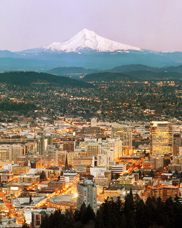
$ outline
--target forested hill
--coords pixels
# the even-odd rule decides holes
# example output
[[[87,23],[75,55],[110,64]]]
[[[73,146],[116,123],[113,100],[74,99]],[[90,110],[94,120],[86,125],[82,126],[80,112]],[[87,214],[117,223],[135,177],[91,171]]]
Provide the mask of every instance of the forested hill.
[[[52,74],[33,72],[6,72],[4,73],[0,73],[0,83],[4,83],[12,85],[18,85],[25,86],[36,85],[47,84],[59,86],[81,87],[85,88],[92,87],[94,86],[90,84],[83,81],[79,81],[74,79],[71,79],[67,77],[51,75]]]
[[[136,79],[125,74],[121,73],[107,72],[102,72],[104,73],[99,73],[89,74],[85,76],[83,80],[86,81],[90,82],[95,81],[101,82],[102,81],[110,82],[113,81],[111,82],[127,81],[135,81]]]
[[[86,75],[83,79],[84,81],[91,82],[97,81],[98,82],[104,81],[105,82],[110,82],[129,81],[143,81],[147,80],[151,81],[156,80],[176,80],[174,81],[182,80],[182,73],[174,72],[157,72],[146,70],[139,70],[137,71],[120,72],[122,73],[115,72],[111,72],[95,73]]]
[[[160,69],[162,70],[164,68],[159,68],[153,67],[148,66],[139,64],[132,64],[128,65],[118,66],[108,70],[108,72],[116,72],[121,73],[135,71],[146,71],[144,70],[149,71],[147,70],[156,72]]]

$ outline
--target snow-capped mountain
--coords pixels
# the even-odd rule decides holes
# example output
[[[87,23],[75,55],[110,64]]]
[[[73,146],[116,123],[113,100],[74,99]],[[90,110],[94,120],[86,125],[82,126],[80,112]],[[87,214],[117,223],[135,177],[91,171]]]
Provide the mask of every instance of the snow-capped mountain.
[[[1,51],[0,49],[0,71],[13,71],[17,70],[40,71],[47,71],[51,69],[62,67],[80,67],[94,69],[101,69],[103,70],[119,66],[134,64],[140,64],[155,67],[176,66],[182,64],[182,52],[167,53],[161,52],[157,52],[149,50],[146,50],[131,46],[123,44],[104,38],[98,35],[95,32],[84,29],[70,39],[64,42],[55,42],[47,46],[40,48],[36,48],[25,50],[19,52]]]
[[[112,52],[121,50],[125,51],[130,50],[134,50],[139,51],[142,49],[135,47],[116,42],[102,37],[98,35],[94,32],[87,29],[83,29],[78,33],[74,36],[68,40],[64,42],[54,42],[49,45],[42,47],[43,50],[57,51],[72,52],[78,52],[85,49],[88,49],[100,52]]]

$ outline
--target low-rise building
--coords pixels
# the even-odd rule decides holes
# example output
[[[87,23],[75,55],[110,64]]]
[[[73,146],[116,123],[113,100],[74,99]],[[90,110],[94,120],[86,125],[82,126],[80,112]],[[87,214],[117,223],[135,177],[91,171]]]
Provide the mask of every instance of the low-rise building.
[[[32,183],[33,184],[41,182],[40,181],[40,176],[38,175],[25,174],[21,174],[18,178],[18,183]]]
[[[117,179],[117,183],[122,185],[129,184],[133,184],[135,180],[135,176],[132,174],[130,175],[125,175],[121,176]]]
[[[179,187],[173,186],[168,186],[160,185],[156,185],[158,186],[148,187],[147,189],[148,197],[149,197],[153,198],[151,197],[159,198],[159,197],[164,201],[165,201],[170,197],[175,198],[176,195],[179,196]]]
[[[126,169],[126,164],[115,164],[117,165],[113,165],[111,171],[112,169],[112,173],[115,174],[121,174],[125,173]]]
[[[14,175],[18,175],[25,174],[27,173],[27,175],[31,167],[29,166],[21,166],[15,165],[13,166],[12,167],[12,172]]]
[[[125,189],[124,185],[118,184],[114,184],[110,186],[104,190],[104,197],[105,199],[110,198],[115,198],[119,197],[123,198],[125,195]]]
[[[65,189],[65,182],[59,181],[51,181],[47,184],[49,185],[47,186],[52,188],[53,187],[58,188],[58,190],[63,190],[64,187]]]
[[[74,168],[77,168],[75,169],[80,168],[86,168],[88,166],[94,166],[94,156],[90,157],[80,157],[74,158],[73,162],[74,166]]]
[[[65,195],[61,195],[52,197],[47,203],[48,207],[51,207],[59,209],[64,212],[68,210],[75,210],[76,208],[76,201],[75,194],[67,194]]]
[[[30,164],[32,168],[42,168],[43,166],[43,161],[42,156],[39,156],[31,154],[26,154],[28,155],[24,155],[17,157],[17,164],[19,164],[21,166],[28,166],[26,165]]]

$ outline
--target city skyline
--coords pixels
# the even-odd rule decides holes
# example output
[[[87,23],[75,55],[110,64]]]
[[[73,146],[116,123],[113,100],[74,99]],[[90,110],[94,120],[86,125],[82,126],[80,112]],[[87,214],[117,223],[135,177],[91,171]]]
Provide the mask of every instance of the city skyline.
[[[76,1],[70,0],[65,2],[56,0],[53,2],[40,0],[38,2],[34,0],[26,1],[19,0],[11,1],[0,0],[1,6],[0,13],[1,17],[0,24],[1,33],[0,50],[20,51],[25,49],[38,48],[56,41],[61,42],[67,40],[84,28],[94,31],[99,35],[117,42],[138,47],[145,49],[157,51],[182,51],[181,36],[182,38],[181,25],[182,16],[180,12],[181,11],[182,3],[178,0],[172,2],[168,0],[166,1],[162,0],[158,1],[147,2],[143,0],[136,1],[132,0],[128,1],[120,1],[116,0],[112,1],[107,0],[98,2],[94,1],[87,1],[80,0]]]

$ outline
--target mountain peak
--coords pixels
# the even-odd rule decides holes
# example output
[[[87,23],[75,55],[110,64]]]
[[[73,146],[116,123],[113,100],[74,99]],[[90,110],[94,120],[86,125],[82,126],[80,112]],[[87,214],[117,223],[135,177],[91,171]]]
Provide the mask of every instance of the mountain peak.
[[[131,50],[136,50],[140,51],[142,49],[135,47],[116,42],[102,37],[98,35],[93,31],[87,30],[89,29],[84,28],[70,39],[64,42],[54,42],[51,44],[43,47],[44,50],[58,51],[73,52],[77,52],[86,49],[94,50],[100,52],[110,52],[122,50],[124,51]]]
[[[89,30],[85,28],[83,29],[78,33],[90,34],[88,33],[93,33],[97,34],[93,31]]]

